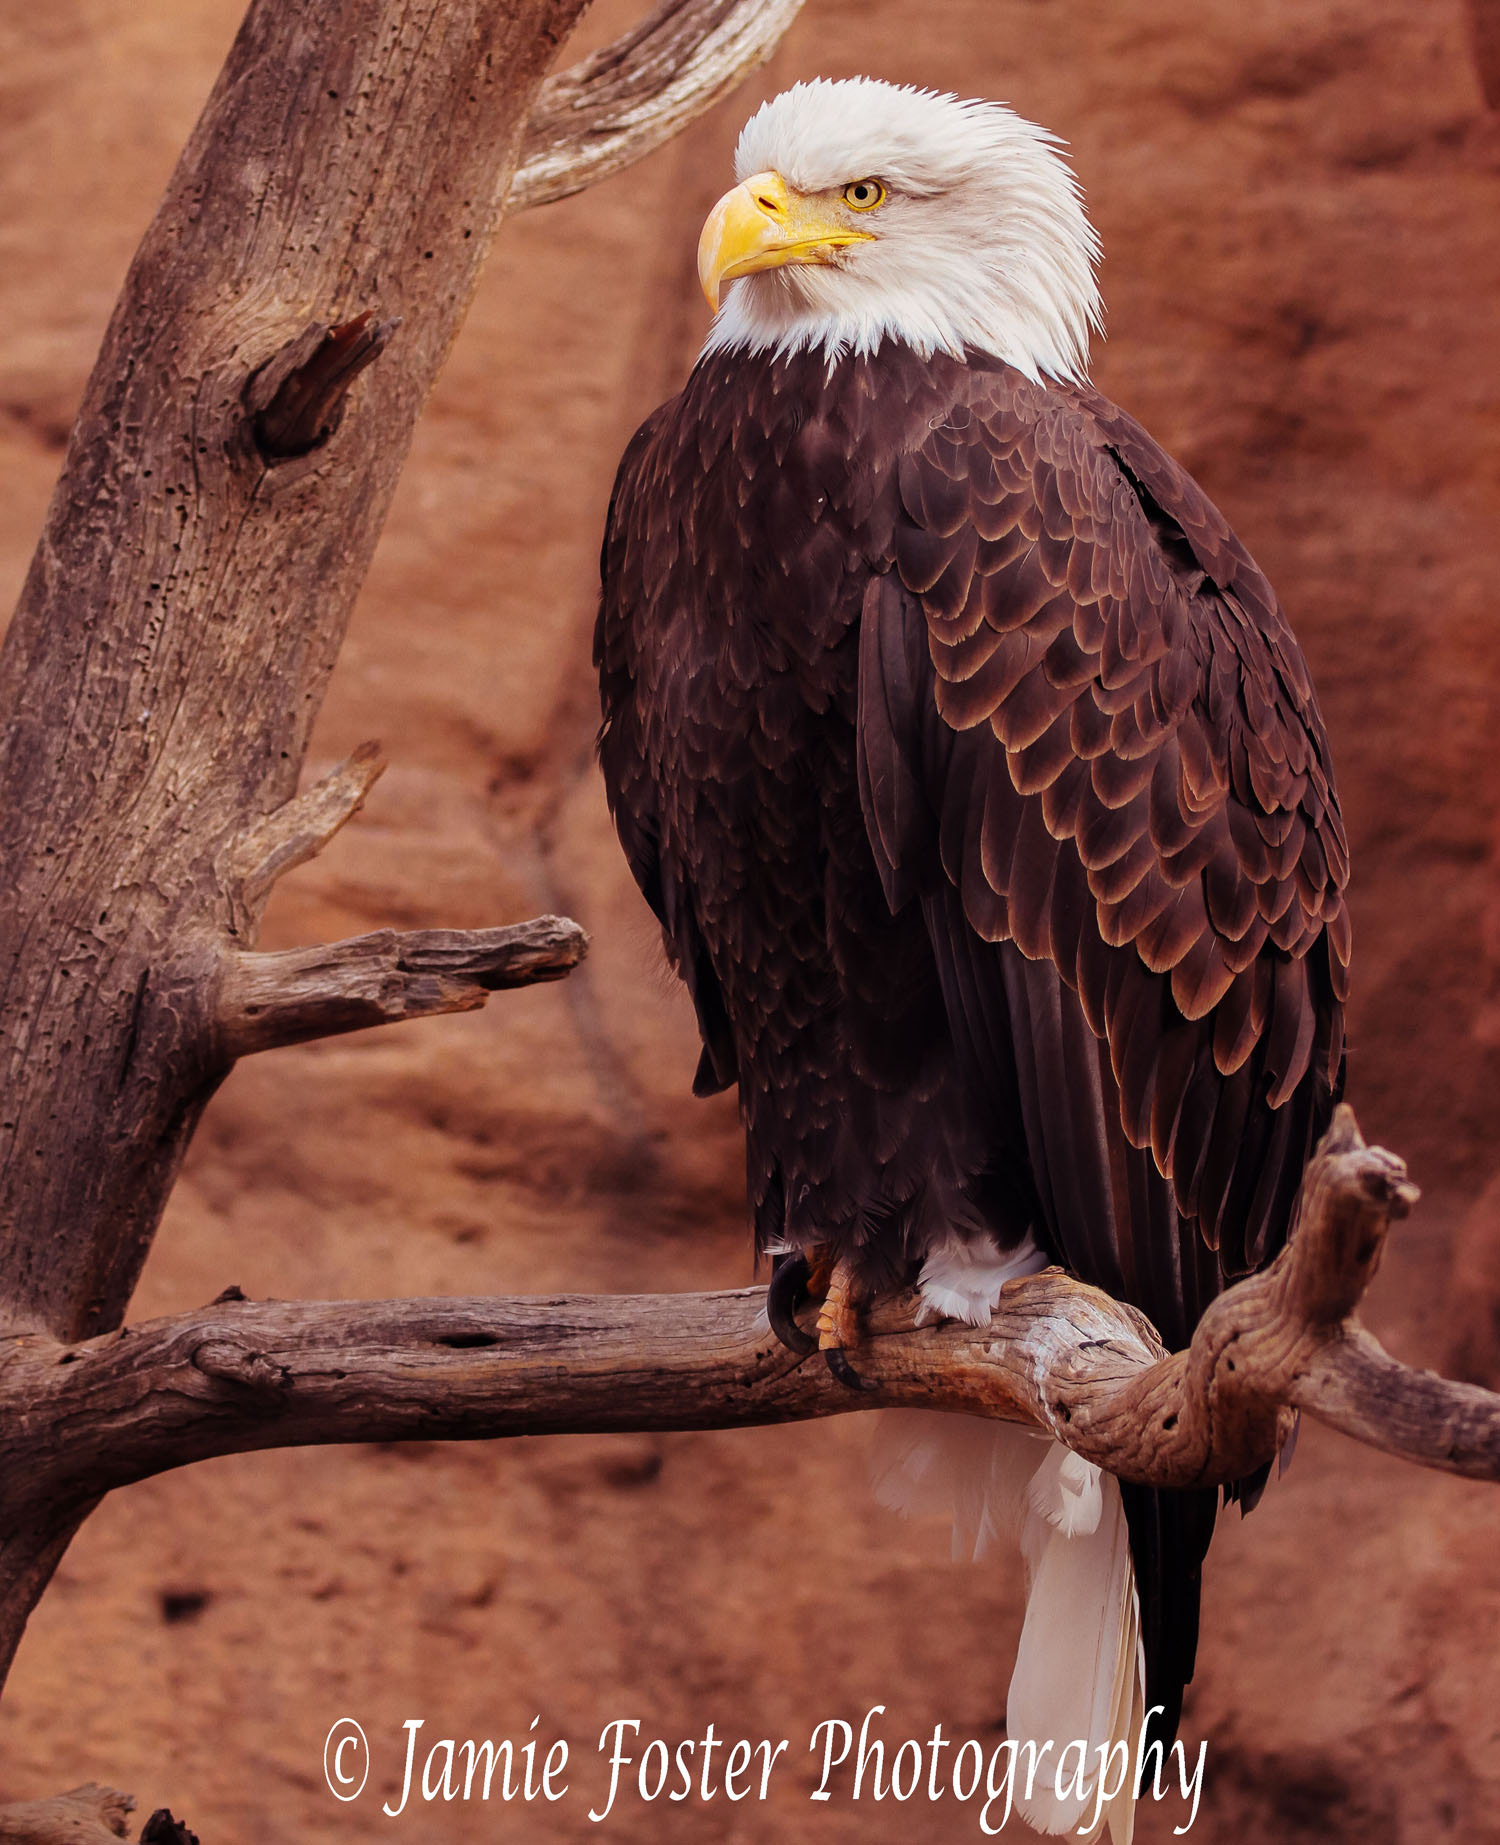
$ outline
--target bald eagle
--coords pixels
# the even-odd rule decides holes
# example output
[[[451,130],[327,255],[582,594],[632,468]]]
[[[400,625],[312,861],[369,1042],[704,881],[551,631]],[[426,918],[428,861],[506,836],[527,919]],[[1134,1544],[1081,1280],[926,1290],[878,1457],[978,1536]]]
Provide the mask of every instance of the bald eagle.
[[[622,458],[608,517],[595,648],[603,698],[599,753],[618,834],[698,1015],[700,1095],[738,1086],[755,1240],[826,1294],[819,1341],[855,1385],[859,1302],[914,1282],[927,1311],[985,1324],[1005,1278],[1053,1262],[1139,1308],[1177,1349],[1220,1288],[1270,1259],[1286,1238],[1302,1172],[1342,1084],[1348,861],[1325,735],[1306,665],[1267,580],[1201,488],[1087,379],[1088,340],[1100,321],[1095,238],[1056,140],[1001,105],[859,80],[803,83],[760,108],[737,144],[736,181],[704,225],[698,269],[717,318],[684,389],[647,419]],[[898,1432],[891,1493],[947,1492],[979,1538],[1009,1525],[1025,1546],[1033,1591],[1006,1713],[1010,1733],[1099,1741],[1155,1711],[1152,1734],[1171,1739],[1195,1657],[1200,1579],[1217,1497],[1119,1485],[1034,1436],[930,1415]],[[1037,1792],[1028,1816],[1049,1830],[1076,1828],[1084,1806]]]

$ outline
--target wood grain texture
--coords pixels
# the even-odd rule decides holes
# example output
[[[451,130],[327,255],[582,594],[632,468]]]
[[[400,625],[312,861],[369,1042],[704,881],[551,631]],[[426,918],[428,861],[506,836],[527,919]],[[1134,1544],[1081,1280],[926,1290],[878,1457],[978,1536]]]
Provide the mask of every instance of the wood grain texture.
[[[75,1515],[104,1492],[175,1466],[221,1454],[335,1442],[491,1438],[524,1434],[724,1428],[811,1418],[882,1406],[937,1408],[1028,1423],[1127,1480],[1180,1489],[1232,1482],[1275,1456],[1298,1408],[1392,1454],[1474,1478],[1500,1480],[1500,1396],[1412,1371],[1389,1358],[1353,1318],[1393,1220],[1416,1198],[1399,1159],[1365,1145],[1344,1108],[1310,1170],[1301,1228],[1277,1261],[1213,1302],[1187,1351],[1168,1355],[1143,1315],[1055,1269],[1009,1284],[988,1326],[912,1325],[910,1297],[889,1301],[870,1314],[854,1359],[869,1388],[857,1394],[835,1380],[820,1357],[798,1358],[768,1332],[760,1289],[692,1295],[293,1303],[224,1298],[202,1309],[67,1347],[41,1337],[14,1341],[0,1364],[0,1402],[27,1405],[26,1423],[0,1422],[0,1517],[10,1524]]]
[[[239,952],[225,961],[215,1018],[223,1052],[228,1058],[382,1024],[482,1007],[492,992],[561,978],[576,966],[586,951],[587,935],[569,919],[548,916],[508,927],[485,930],[378,931],[339,942],[271,953]]]
[[[86,1783],[47,1800],[15,1803],[0,1807],[0,1845],[109,1845],[127,1836],[127,1820],[136,1803],[132,1796],[94,1783]]]
[[[6,1324],[72,1337],[119,1322],[194,1124],[225,1069],[210,1002],[222,943],[251,947],[264,888],[232,892],[214,870],[246,832],[292,797],[312,723],[423,402],[468,305],[544,70],[586,0],[349,0],[312,10],[255,0],[127,278],[77,422],[43,536],[0,662],[0,799],[7,903],[0,931],[0,1255]],[[338,431],[310,454],[269,467],[252,436],[248,382],[313,321],[340,327],[366,314],[403,323],[393,347],[356,381]]]
[[[631,164],[665,142],[770,57],[804,0],[666,0],[641,24],[605,48],[548,80],[531,115],[523,156],[513,179],[507,204],[511,211],[542,205],[575,192]]]

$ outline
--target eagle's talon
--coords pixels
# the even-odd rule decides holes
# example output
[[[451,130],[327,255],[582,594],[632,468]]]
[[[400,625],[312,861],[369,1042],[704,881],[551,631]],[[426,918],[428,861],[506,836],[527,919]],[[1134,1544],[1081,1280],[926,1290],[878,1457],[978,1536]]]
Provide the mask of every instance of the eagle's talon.
[[[844,1349],[840,1347],[825,1347],[825,1356],[830,1372],[844,1387],[857,1391],[867,1391],[879,1388],[875,1382],[860,1375],[852,1366]]]
[[[818,1345],[823,1350],[832,1375],[848,1389],[867,1390],[877,1387],[854,1370],[846,1351],[858,1343],[858,1305],[861,1290],[854,1259],[845,1253],[833,1263],[817,1323]]]
[[[810,1265],[804,1252],[796,1251],[776,1258],[766,1297],[767,1317],[772,1331],[783,1346],[800,1357],[807,1357],[818,1349],[818,1340],[798,1326],[795,1316],[797,1308],[809,1298]]]

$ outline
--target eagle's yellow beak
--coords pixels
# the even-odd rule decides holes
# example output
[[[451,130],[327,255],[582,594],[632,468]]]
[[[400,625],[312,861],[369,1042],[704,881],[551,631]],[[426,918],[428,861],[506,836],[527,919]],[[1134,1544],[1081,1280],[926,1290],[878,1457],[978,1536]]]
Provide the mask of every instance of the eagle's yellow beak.
[[[872,234],[852,229],[834,218],[829,202],[794,193],[778,173],[769,171],[751,177],[724,195],[711,211],[701,233],[698,252],[698,276],[710,307],[717,312],[723,282],[757,271],[794,264],[830,264],[839,248],[873,239]]]

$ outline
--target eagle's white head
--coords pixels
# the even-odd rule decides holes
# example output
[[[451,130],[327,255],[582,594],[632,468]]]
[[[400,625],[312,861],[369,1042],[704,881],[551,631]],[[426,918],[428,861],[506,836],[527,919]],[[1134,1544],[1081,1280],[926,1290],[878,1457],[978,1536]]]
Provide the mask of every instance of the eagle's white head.
[[[1028,375],[1080,381],[1087,371],[1089,335],[1101,324],[1097,238],[1084,213],[1078,183],[1050,134],[1001,105],[863,79],[803,82],[762,106],[741,132],[734,163],[739,184],[714,207],[700,238],[698,273],[717,316],[704,351],[824,349],[831,362],[844,352],[871,353],[887,340],[901,341],[924,355],[975,348],[997,356]],[[720,308],[720,290],[734,283]]]

